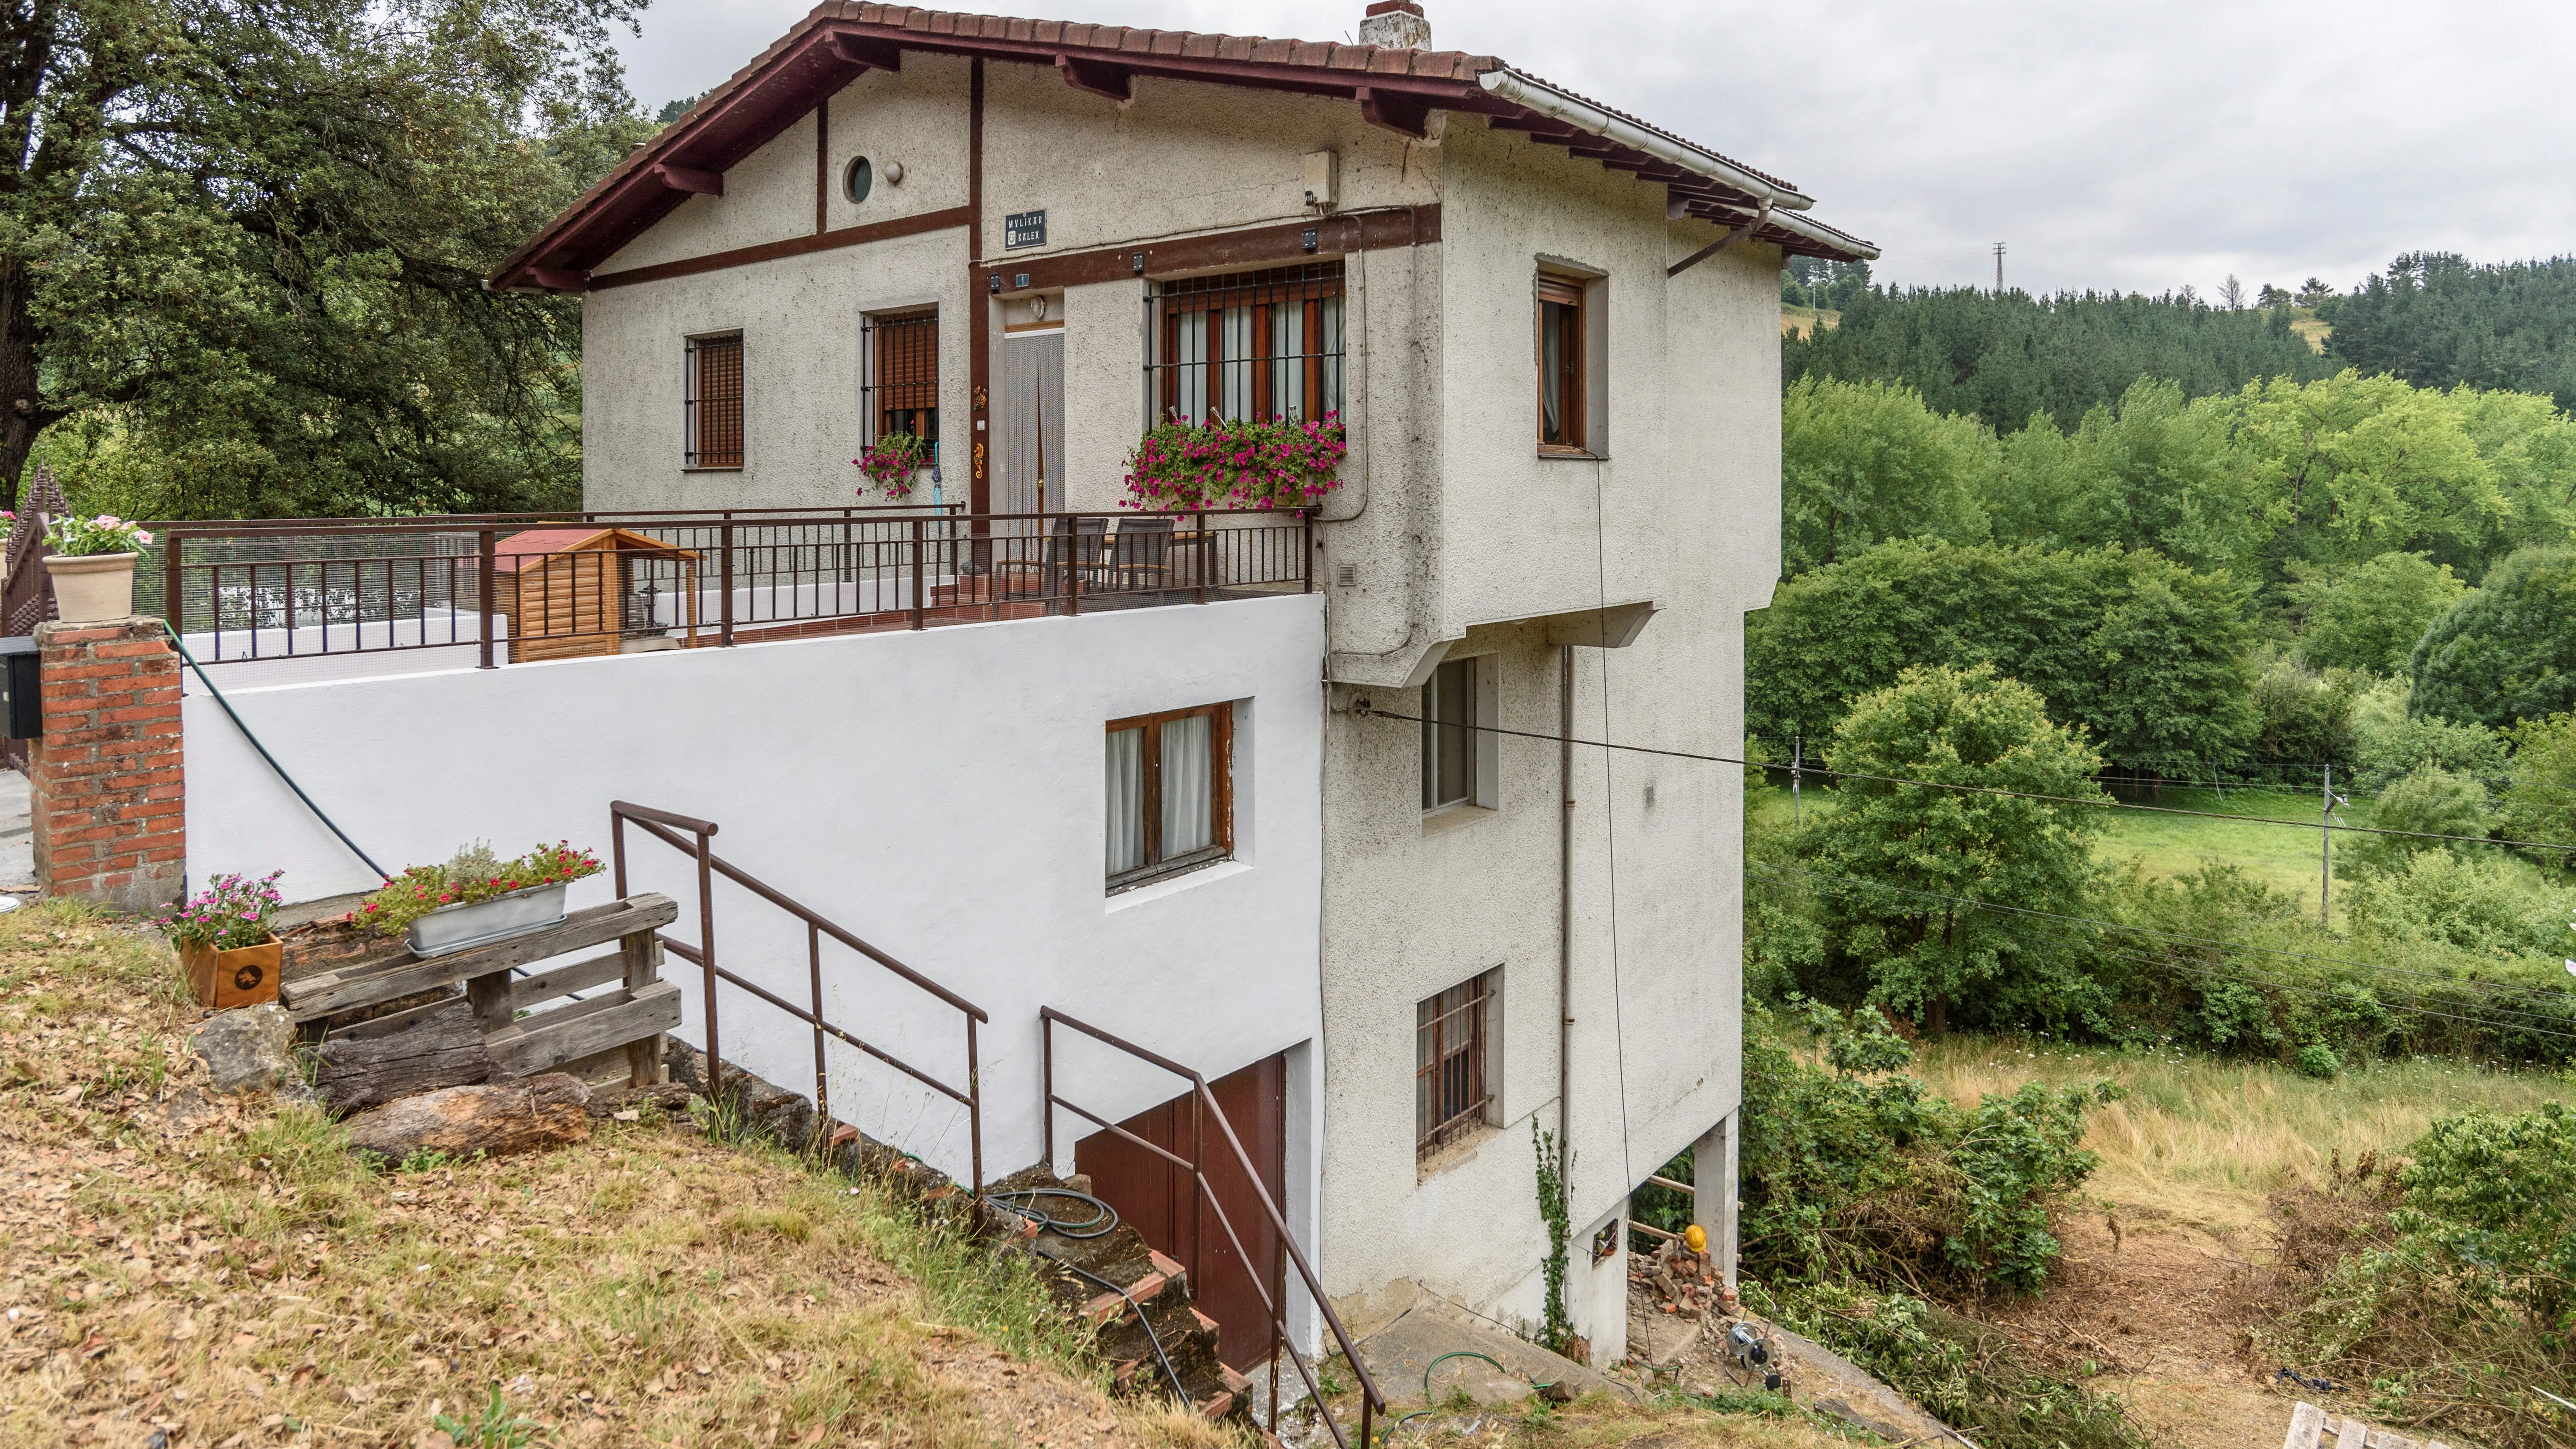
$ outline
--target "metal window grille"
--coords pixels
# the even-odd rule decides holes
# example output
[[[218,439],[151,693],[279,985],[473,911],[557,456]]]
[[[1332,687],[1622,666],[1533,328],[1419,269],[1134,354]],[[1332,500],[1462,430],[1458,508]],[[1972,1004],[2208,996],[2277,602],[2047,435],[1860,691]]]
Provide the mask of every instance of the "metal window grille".
[[[1479,773],[1479,736],[1476,730],[1476,660],[1472,658],[1441,663],[1422,691],[1422,808],[1426,811],[1473,801]]]
[[[1344,275],[1340,261],[1148,284],[1147,301],[1151,319],[1147,379],[1156,421],[1318,420],[1343,409],[1345,368]]]
[[[1499,966],[1421,1002],[1417,1005],[1417,1156],[1426,1155],[1487,1120],[1492,1098],[1488,1080],[1490,1013],[1501,973]]]
[[[737,333],[688,339],[685,435],[687,467],[730,468],[743,466],[745,438],[743,336]]]
[[[932,313],[870,318],[863,327],[863,350],[869,367],[862,405],[871,441],[892,434],[910,434],[930,443],[935,461],[939,436],[937,315]]]

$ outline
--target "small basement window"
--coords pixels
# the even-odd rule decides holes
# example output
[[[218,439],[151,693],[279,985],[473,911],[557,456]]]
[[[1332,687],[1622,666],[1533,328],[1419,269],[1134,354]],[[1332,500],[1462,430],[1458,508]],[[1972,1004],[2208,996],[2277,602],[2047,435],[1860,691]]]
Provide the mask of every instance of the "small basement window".
[[[684,404],[684,466],[694,469],[737,469],[743,467],[745,450],[745,370],[743,334],[736,332],[689,338],[686,344]]]
[[[1503,968],[1492,968],[1417,1004],[1417,1159],[1425,1158],[1495,1121],[1493,1047],[1497,1038],[1491,1012],[1500,992]]]
[[[1233,844],[1231,767],[1232,711],[1228,704],[1216,704],[1114,721],[1107,725],[1105,764],[1106,817],[1105,872],[1109,889],[1114,892],[1230,858]]]

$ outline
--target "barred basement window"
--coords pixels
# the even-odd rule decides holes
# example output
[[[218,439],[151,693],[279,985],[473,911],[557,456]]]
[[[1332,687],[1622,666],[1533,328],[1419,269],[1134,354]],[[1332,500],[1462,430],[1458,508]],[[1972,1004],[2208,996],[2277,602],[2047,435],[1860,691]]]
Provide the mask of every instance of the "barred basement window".
[[[1417,1157],[1425,1157],[1491,1121],[1494,1100],[1490,1085],[1493,1030],[1490,1011],[1501,987],[1502,968],[1496,967],[1417,1004]]]
[[[1152,320],[1146,371],[1156,421],[1262,420],[1313,421],[1344,409],[1344,266],[1332,262],[1148,284],[1147,302]]]
[[[745,378],[743,334],[735,332],[687,339],[685,384],[684,463],[687,468],[734,469],[743,467],[745,447]]]
[[[936,312],[868,318],[863,330],[863,346],[867,375],[863,391],[863,412],[870,442],[890,434],[910,434],[932,444],[932,461],[938,461],[938,340]]]

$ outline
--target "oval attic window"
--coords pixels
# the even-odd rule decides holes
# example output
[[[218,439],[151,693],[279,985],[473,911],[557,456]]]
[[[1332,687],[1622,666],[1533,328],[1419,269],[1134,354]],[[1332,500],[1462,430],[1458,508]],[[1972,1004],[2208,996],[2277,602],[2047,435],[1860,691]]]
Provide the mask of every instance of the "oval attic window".
[[[850,162],[845,174],[845,193],[851,203],[862,203],[866,201],[873,183],[873,173],[870,161],[863,155]]]

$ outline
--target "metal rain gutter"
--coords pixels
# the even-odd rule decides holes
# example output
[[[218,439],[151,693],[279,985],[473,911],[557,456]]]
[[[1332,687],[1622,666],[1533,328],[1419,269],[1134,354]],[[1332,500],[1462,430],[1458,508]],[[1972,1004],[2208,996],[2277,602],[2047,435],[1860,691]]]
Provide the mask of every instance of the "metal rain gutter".
[[[1481,87],[1499,98],[1550,117],[1771,202],[1775,209],[1797,211],[1813,207],[1810,197],[1757,176],[1717,156],[1649,130],[1527,76],[1503,69],[1484,73],[1477,79]]]
[[[1647,129],[1535,79],[1505,68],[1481,74],[1477,83],[1493,96],[1740,190],[1771,206],[1770,223],[1828,248],[1875,259],[1880,253],[1874,245],[1834,232],[1793,214],[1813,207],[1813,198],[1755,175],[1718,156]]]

